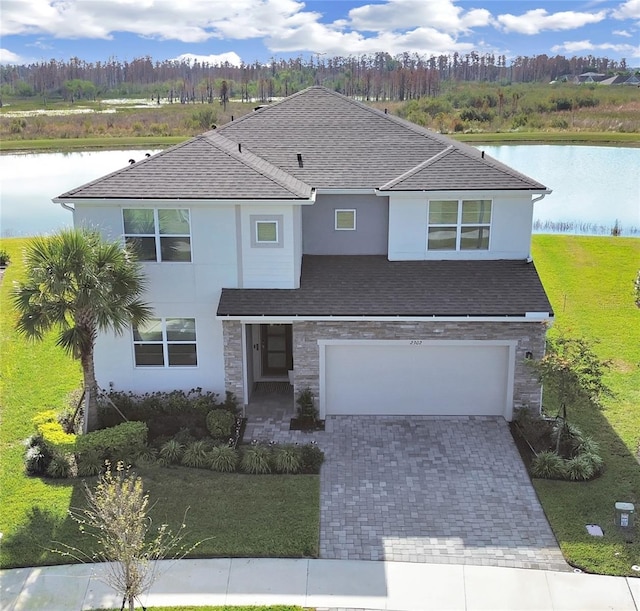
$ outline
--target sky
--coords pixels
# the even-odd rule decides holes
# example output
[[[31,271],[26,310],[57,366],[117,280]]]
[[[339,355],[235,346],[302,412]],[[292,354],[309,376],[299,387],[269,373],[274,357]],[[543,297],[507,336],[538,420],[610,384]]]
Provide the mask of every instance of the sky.
[[[25,64],[53,59],[66,61],[73,57],[89,62],[110,60],[126,61],[147,56],[158,61],[174,59],[197,59],[215,63],[227,61],[236,65],[297,57],[305,59],[370,54],[382,51],[395,55],[406,52],[425,56],[475,52],[505,55],[509,61],[517,56],[550,55],[607,57],[618,61],[625,57],[628,66],[640,67],[640,0],[310,0],[304,1],[289,0],[0,0],[0,64]]]

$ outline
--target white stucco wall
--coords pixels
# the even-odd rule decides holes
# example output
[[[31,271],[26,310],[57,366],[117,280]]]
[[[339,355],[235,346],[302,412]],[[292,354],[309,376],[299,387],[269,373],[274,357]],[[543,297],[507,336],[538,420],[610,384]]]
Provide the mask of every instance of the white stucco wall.
[[[115,389],[139,392],[165,391],[198,387],[217,392],[224,393],[224,371],[221,322],[216,320],[215,315],[222,287],[238,287],[236,215],[234,205],[192,205],[162,204],[169,208],[183,207],[190,209],[192,258],[192,263],[166,262],[144,262],[143,266],[148,280],[148,289],[144,296],[145,301],[152,303],[156,317],[195,318],[198,362],[197,367],[135,367],[132,334],[128,331],[118,338],[112,334],[100,334],[96,346],[95,360],[98,383],[106,390],[112,381]],[[119,238],[123,232],[121,207],[132,207],[131,203],[121,206],[104,206],[76,205],[75,224],[86,224],[99,228],[106,237]]]
[[[296,259],[300,257],[300,233],[299,224],[294,221],[294,205],[266,205],[254,206],[248,204],[242,206],[240,212],[240,228],[242,251],[242,288],[299,288],[299,276],[300,262],[296,263]],[[281,221],[279,229],[281,235],[279,245],[258,245],[252,244],[252,237],[255,231],[254,222],[256,218],[261,218],[274,217]]]
[[[530,193],[506,192],[461,192],[457,193],[445,192],[435,192],[420,194],[394,194],[389,197],[389,233],[388,256],[390,260],[495,259],[523,259],[529,256],[533,210],[533,205]],[[474,251],[427,251],[427,203],[429,199],[489,199],[493,201],[489,249]]]

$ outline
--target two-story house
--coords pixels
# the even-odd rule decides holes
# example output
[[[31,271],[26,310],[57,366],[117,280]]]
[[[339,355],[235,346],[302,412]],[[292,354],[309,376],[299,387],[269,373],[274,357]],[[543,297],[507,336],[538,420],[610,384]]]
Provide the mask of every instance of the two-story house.
[[[540,406],[541,388],[526,360],[543,355],[546,326],[553,314],[530,255],[533,203],[549,192],[545,186],[474,149],[318,86],[310,88],[57,197],[54,201],[74,210],[74,224],[96,226],[108,237],[136,243],[149,281],[148,299],[157,318],[123,336],[100,335],[96,348],[96,371],[100,386],[139,392],[200,387],[218,392],[232,391],[242,403],[248,403],[256,381],[291,379],[296,393],[308,386],[318,399],[321,417],[334,414],[368,414],[501,415],[510,421],[514,408]]]

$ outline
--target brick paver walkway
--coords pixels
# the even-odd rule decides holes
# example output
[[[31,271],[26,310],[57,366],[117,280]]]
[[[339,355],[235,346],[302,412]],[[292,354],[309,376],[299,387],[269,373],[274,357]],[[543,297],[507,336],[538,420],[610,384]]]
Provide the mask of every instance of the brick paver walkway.
[[[317,439],[327,456],[321,475],[321,516],[320,557],[325,558],[473,564],[527,568],[568,570],[509,432],[507,423],[500,418],[374,417],[342,417],[328,418],[326,432]]]

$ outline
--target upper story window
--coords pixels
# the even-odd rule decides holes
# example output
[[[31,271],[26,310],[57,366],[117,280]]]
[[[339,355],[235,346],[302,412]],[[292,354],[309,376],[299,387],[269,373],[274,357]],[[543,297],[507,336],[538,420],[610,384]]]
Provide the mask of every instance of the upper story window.
[[[156,367],[197,366],[196,331],[194,318],[152,318],[148,322],[133,329],[135,365],[139,367]]]
[[[356,209],[335,209],[335,230],[356,230]]]
[[[449,250],[453,251],[468,250],[488,250],[490,235],[492,200],[429,200],[427,250]]]
[[[123,209],[124,233],[125,241],[134,247],[141,261],[168,261],[191,262],[190,215],[187,209],[157,209],[137,208],[135,209]]]
[[[250,215],[251,235],[251,246],[256,247],[279,248],[283,246],[282,231],[283,215]]]

